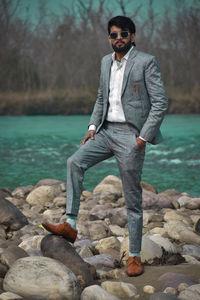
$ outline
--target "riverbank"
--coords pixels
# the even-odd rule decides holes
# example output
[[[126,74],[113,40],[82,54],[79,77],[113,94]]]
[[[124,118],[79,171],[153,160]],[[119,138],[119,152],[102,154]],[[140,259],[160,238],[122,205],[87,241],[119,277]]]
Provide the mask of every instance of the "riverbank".
[[[172,299],[200,299],[200,197],[196,197],[174,190],[168,190],[158,194],[152,185],[143,182],[143,236],[141,256],[145,272],[137,278],[130,278],[125,274],[128,251],[128,235],[126,211],[121,181],[117,176],[109,175],[102,180],[91,192],[84,190],[81,197],[80,208],[77,226],[78,234],[74,247],[63,238],[50,234],[38,226],[46,220],[52,223],[65,222],[66,185],[64,181],[49,179],[42,180],[34,186],[30,185],[17,188],[13,191],[0,189],[0,293],[0,300],[8,292],[16,293],[22,300],[37,294],[34,299],[65,299],[82,300],[99,299],[141,299],[145,300]]]
[[[86,114],[91,114],[97,94],[97,86],[96,88],[92,88],[76,90],[71,89],[65,90],[64,89],[58,90],[37,91],[17,92],[10,92],[0,93],[0,115],[63,115]],[[168,87],[166,88],[169,101],[168,113],[173,114],[189,114],[193,113],[196,114],[200,113],[199,87],[195,87],[191,89]]]

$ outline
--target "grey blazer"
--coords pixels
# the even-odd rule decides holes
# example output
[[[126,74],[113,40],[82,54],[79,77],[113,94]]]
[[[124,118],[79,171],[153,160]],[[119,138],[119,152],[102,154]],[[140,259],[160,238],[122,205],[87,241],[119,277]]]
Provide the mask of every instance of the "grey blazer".
[[[168,107],[168,101],[163,84],[158,64],[154,56],[138,51],[134,47],[130,54],[125,68],[122,88],[121,99],[126,121],[134,126],[138,131],[138,135],[139,135],[152,144],[156,144],[162,141],[162,136],[159,128]],[[101,64],[101,73],[97,99],[90,119],[89,125],[94,124],[96,127],[98,132],[105,121],[109,104],[108,100],[109,98],[109,91],[110,73],[112,61],[112,53],[103,57]]]

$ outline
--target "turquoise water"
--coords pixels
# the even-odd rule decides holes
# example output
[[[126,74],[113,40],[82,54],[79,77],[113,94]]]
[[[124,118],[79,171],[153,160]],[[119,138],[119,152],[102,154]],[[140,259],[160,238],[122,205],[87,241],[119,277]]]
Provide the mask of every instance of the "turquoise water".
[[[66,176],[66,159],[77,150],[82,137],[86,134],[89,116],[31,116],[7,117],[0,117],[0,187],[9,187],[13,189],[18,186],[22,185],[35,184],[41,179],[48,178],[53,178],[65,180]],[[160,144],[155,146],[147,145],[146,157],[143,172],[143,180],[154,185],[159,192],[168,189],[176,189],[182,192],[186,192],[196,195],[200,195],[200,119],[200,115],[167,115],[161,127],[164,137],[164,141]],[[84,183],[85,188],[91,190],[106,176],[110,174],[119,175],[115,160],[116,159],[112,158],[97,165],[86,172]]]

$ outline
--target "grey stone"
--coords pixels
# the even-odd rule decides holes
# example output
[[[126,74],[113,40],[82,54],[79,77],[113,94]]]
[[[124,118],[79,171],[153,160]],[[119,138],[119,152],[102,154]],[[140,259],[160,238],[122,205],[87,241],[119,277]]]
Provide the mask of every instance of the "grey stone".
[[[164,197],[159,194],[156,194],[150,191],[145,190],[144,189],[142,193],[143,199],[143,209],[153,209],[170,208],[172,207],[172,203],[171,202],[168,198]]]
[[[107,206],[105,205],[95,205],[97,206],[93,207],[89,214],[89,217],[90,221],[98,220],[102,220],[104,219],[108,216],[109,212],[109,210]]]
[[[4,278],[4,277],[6,274],[8,270],[8,267],[5,265],[1,263],[0,264],[0,278]]]
[[[46,257],[25,257],[17,260],[11,267],[4,278],[3,287],[5,291],[9,291],[25,297],[34,295],[46,297],[51,294],[56,294],[61,296],[65,299],[74,300],[80,300],[81,287],[76,277],[71,270],[64,265],[60,262],[56,260]]]
[[[6,266],[11,267],[11,266],[14,262],[20,258],[27,257],[28,255],[24,250],[17,246],[12,245],[10,246],[4,250],[4,251],[1,255],[1,262],[6,265]]]
[[[178,290],[178,285],[179,287],[180,283],[185,283],[189,286],[193,285],[197,283],[195,280],[190,277],[186,275],[181,273],[168,272],[163,274],[157,279],[164,281],[163,286],[163,290],[164,290],[168,287],[172,287]]]
[[[109,216],[111,223],[111,224],[120,226],[121,227],[125,227],[125,226],[127,223],[127,212],[125,207],[121,207],[123,208],[116,208],[111,211],[113,212],[110,212]]]
[[[58,196],[59,196],[62,191],[60,185],[43,185],[36,188],[30,193],[29,194],[26,199],[26,202],[32,206],[37,205],[44,205],[49,202],[52,203],[53,199]]]
[[[81,283],[84,287],[93,283],[93,280],[92,275],[87,265],[84,260],[80,257],[76,251],[67,240],[60,236],[52,235],[54,234],[50,234],[43,238],[43,239],[41,243],[41,250],[44,256],[50,257],[55,259],[61,262],[67,267],[81,280]]]
[[[200,233],[200,219],[196,222],[195,226],[195,230],[199,235]]]
[[[110,236],[110,230],[108,226],[105,222],[106,221],[98,220],[96,221],[89,221],[87,225],[88,227],[89,234],[92,240],[99,240],[107,237]]]
[[[97,285],[92,285],[92,286],[85,288],[81,295],[81,300],[120,300],[119,298],[111,294],[99,286]]]
[[[115,264],[116,260],[115,259],[112,255],[108,254],[99,254],[101,255],[97,255],[90,257],[84,258],[84,261],[94,266],[98,269],[99,268],[109,267],[110,268],[115,268]]]
[[[195,284],[197,285],[193,285],[187,288],[179,294],[179,299],[184,300],[200,300],[200,284]]]
[[[189,244],[185,244],[183,247],[183,248],[181,253],[185,255],[189,255],[195,257],[196,259],[200,259],[200,246]]]
[[[101,287],[110,293],[113,294],[121,299],[122,298],[126,298],[133,297],[137,295],[137,289],[134,285],[130,283],[126,283],[122,281],[104,281],[101,285]]]
[[[29,224],[28,223],[27,219],[19,209],[13,204],[9,201],[2,197],[0,197],[0,224],[7,226],[8,229],[14,230],[18,230],[27,224]]]
[[[179,300],[179,298],[175,297],[177,296],[166,294],[167,293],[157,292],[150,296],[149,300]]]
[[[12,196],[18,198],[23,198],[29,193],[33,190],[34,187],[31,185],[27,185],[29,186],[22,186],[18,187],[13,191],[12,192]]]

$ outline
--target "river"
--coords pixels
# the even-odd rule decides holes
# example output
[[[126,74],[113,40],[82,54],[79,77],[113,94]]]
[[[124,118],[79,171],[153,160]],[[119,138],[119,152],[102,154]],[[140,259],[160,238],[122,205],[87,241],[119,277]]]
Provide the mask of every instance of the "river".
[[[79,146],[80,142],[87,130],[89,116],[17,116],[13,117],[7,116],[0,116],[0,188],[8,187],[12,189],[16,187],[30,184],[35,185],[40,179],[51,178],[65,180],[66,176],[66,160]],[[200,195],[200,115],[167,115],[161,127],[164,140],[161,144],[155,146],[148,144],[146,151],[146,157],[144,165],[142,180],[154,185],[156,189],[160,192],[167,189],[174,189],[194,195]],[[110,174],[119,175],[115,159],[112,158],[95,166],[86,172],[84,183],[86,189],[91,190],[106,176]]]

